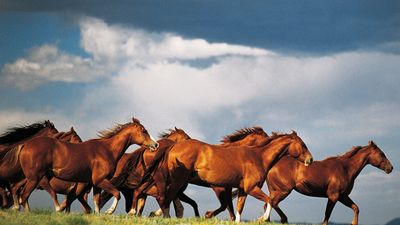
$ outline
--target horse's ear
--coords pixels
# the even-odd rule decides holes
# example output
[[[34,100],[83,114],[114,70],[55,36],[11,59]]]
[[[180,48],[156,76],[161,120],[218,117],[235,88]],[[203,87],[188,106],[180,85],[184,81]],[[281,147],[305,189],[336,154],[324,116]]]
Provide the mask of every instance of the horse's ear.
[[[53,127],[53,124],[49,121],[51,120],[45,120],[45,123],[46,127]]]
[[[178,128],[176,126],[174,127],[175,131],[178,131]]]
[[[376,146],[376,144],[371,140],[368,142],[369,146]]]
[[[293,129],[291,134],[297,136],[297,132],[294,130]]]
[[[132,118],[132,122],[135,123],[140,123],[140,122],[137,118],[133,117]]]
[[[71,132],[75,132],[75,131],[72,125],[70,129]]]

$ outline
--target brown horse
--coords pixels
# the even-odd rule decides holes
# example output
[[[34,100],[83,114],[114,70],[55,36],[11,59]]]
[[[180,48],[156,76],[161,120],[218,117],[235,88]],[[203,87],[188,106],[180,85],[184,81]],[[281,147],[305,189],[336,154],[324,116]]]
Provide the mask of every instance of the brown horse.
[[[288,154],[309,166],[312,162],[312,157],[305,144],[298,135],[294,132],[290,134],[275,135],[271,137],[264,143],[259,146],[250,147],[246,146],[232,147],[226,147],[211,145],[193,139],[177,143],[166,153],[164,161],[155,161],[155,163],[163,162],[158,166],[150,165],[148,170],[145,171],[144,180],[157,169],[161,170],[161,174],[168,174],[161,179],[157,179],[153,177],[157,186],[159,195],[157,200],[163,211],[164,217],[169,217],[169,205],[172,199],[174,199],[183,186],[187,185],[189,181],[211,186],[227,187],[231,188],[236,187],[244,193],[249,194],[256,198],[265,202],[266,207],[270,201],[269,197],[260,189],[270,168],[284,155]],[[264,213],[264,219],[269,217],[271,209],[269,206]],[[147,188],[147,185],[139,187],[140,190]]]
[[[125,153],[118,163],[117,168],[111,183],[115,185],[125,197],[126,203],[126,212],[131,215],[136,215],[140,216],[143,211],[145,202],[147,195],[155,196],[156,189],[149,189],[140,199],[133,199],[134,188],[140,179],[147,165],[153,160],[155,153],[145,148],[140,148],[131,153]],[[158,149],[168,148],[176,142],[178,142],[189,139],[191,138],[182,129],[174,128],[174,129],[170,129],[166,132],[162,133],[158,141],[160,145]],[[179,200],[175,198],[174,203],[177,217],[183,216],[183,207]],[[100,208],[110,199],[111,195],[107,193],[102,193]],[[196,214],[197,206],[193,200],[189,202],[194,208]],[[138,201],[139,205],[133,208],[133,201]],[[166,138],[170,141],[165,141]]]
[[[136,144],[148,147],[155,151],[159,144],[152,138],[144,127],[137,119],[133,118],[132,122],[122,125],[120,124],[110,130],[101,133],[101,139],[94,139],[80,143],[70,143],[51,138],[40,137],[26,142],[23,146],[19,156],[21,166],[27,180],[21,196],[21,203],[25,203],[42,178],[46,175],[50,175],[66,181],[90,183],[94,186],[95,211],[100,212],[97,204],[101,189],[113,194],[115,200],[110,208],[106,213],[110,213],[114,212],[120,198],[119,191],[108,181],[113,175],[118,161],[126,150],[132,144]]]
[[[39,186],[45,190],[50,194],[53,199],[54,204],[56,211],[60,211],[61,208],[58,202],[56,193],[65,195],[68,197],[64,201],[62,205],[67,205],[62,207],[65,208],[66,212],[70,212],[70,206],[72,202],[67,201],[75,197],[79,200],[85,213],[91,213],[91,207],[87,204],[88,190],[89,192],[91,187],[88,183],[74,182],[66,181],[53,177],[47,178],[46,176],[41,179]],[[68,142],[73,143],[80,143],[83,142],[72,126],[70,131],[66,132],[63,134],[58,136],[57,139]]]
[[[360,147],[356,147],[341,156],[331,157],[321,161],[316,161],[308,167],[303,166],[302,164],[290,157],[286,156],[279,161],[269,172],[267,178],[267,182],[270,193],[271,203],[272,207],[277,211],[281,218],[281,223],[287,223],[287,217],[279,207],[278,204],[288,196],[293,189],[302,194],[310,196],[328,198],[323,225],[327,224],[332,211],[337,201],[341,202],[346,206],[353,209],[354,213],[352,224],[358,224],[358,220],[359,208],[352,200],[349,195],[352,190],[356,178],[364,167],[369,164],[382,170],[389,174],[393,170],[393,166],[379,147],[374,143],[371,140],[367,146]]]
[[[39,137],[46,137],[55,135],[59,132],[50,121],[47,120],[41,123],[35,123],[29,126],[12,128],[0,137],[0,146],[1,151],[0,166],[0,179],[5,185],[1,187],[9,189],[14,200],[14,209],[18,209],[19,205],[17,199],[17,192],[9,186],[19,182],[24,178],[18,159],[18,155],[20,151],[19,144],[23,143],[31,139]]]
[[[78,183],[65,181],[52,177],[48,177],[44,176],[40,181],[38,189],[43,189],[49,193],[53,200],[56,211],[59,211],[60,207],[57,198],[57,193],[66,194],[65,192],[70,192]],[[72,127],[71,127],[70,131],[66,132],[60,132],[50,137],[63,141],[74,143],[78,143],[82,142],[81,138],[78,135]],[[16,183],[12,185],[13,193],[17,193],[26,182],[24,177],[21,181]],[[14,205],[18,204],[17,198],[14,198]]]

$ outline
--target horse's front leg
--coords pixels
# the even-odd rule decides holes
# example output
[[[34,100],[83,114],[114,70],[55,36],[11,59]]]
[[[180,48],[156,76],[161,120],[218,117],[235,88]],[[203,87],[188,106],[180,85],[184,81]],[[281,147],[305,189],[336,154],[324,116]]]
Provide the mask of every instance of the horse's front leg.
[[[343,196],[339,198],[340,199],[338,200],[346,206],[353,209],[354,213],[354,216],[352,221],[352,225],[357,225],[358,223],[359,209],[358,207],[352,200],[349,196]]]
[[[56,192],[53,189],[50,185],[48,178],[45,176],[44,176],[39,183],[39,187],[40,186],[47,192],[48,192],[53,200],[53,202],[55,209],[56,212],[61,212],[60,210],[60,206],[58,201]]]
[[[325,212],[325,217],[322,224],[324,225],[328,225],[328,222],[333,209],[336,203],[336,201],[329,199],[328,200]]]
[[[113,195],[114,196],[114,200],[112,204],[109,209],[104,213],[108,214],[112,214],[115,210],[118,204],[118,202],[120,198],[120,192],[113,186],[109,180],[105,179],[100,182],[96,184],[97,187],[102,189],[107,192]]]

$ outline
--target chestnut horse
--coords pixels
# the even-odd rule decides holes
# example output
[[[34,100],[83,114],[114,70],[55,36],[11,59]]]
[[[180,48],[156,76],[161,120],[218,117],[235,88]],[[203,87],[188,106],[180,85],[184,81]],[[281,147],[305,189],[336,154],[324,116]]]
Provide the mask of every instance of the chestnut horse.
[[[368,145],[362,147],[358,146],[349,151],[341,156],[331,157],[321,161],[316,161],[307,168],[291,157],[286,156],[279,161],[269,172],[267,178],[267,182],[270,193],[271,205],[277,211],[281,218],[281,223],[287,223],[287,217],[279,207],[278,204],[288,196],[293,189],[302,194],[310,196],[328,198],[323,225],[327,224],[332,211],[337,201],[354,210],[354,215],[352,224],[358,224],[358,220],[359,208],[352,200],[349,195],[352,190],[356,178],[364,167],[369,164],[382,170],[389,174],[393,170],[393,166],[379,147],[374,142],[370,141]]]
[[[145,201],[148,195],[154,196],[156,190],[150,188],[140,199],[133,199],[134,187],[140,180],[143,173],[147,166],[153,159],[155,155],[154,152],[149,151],[145,148],[140,148],[131,153],[125,153],[118,163],[117,168],[111,183],[117,187],[125,197],[126,205],[126,212],[131,215],[136,215],[141,216],[144,208]],[[190,136],[186,134],[183,130],[175,127],[174,129],[170,129],[160,135],[159,145],[159,150],[165,148],[172,146],[175,142],[179,142],[185,140],[190,139]],[[174,204],[177,217],[183,217],[183,207],[181,203],[178,199],[174,199]],[[100,207],[102,207],[110,199],[111,195],[103,192],[101,196]],[[188,203],[192,205],[196,213],[196,209],[198,215],[197,204],[191,198]],[[132,205],[133,201],[139,201],[139,205],[133,209]],[[170,141],[165,141],[162,139],[167,139]]]
[[[99,197],[101,189],[102,189],[114,195],[114,202],[106,213],[113,213],[117,205],[120,198],[119,191],[108,181],[113,175],[118,161],[126,150],[132,144],[136,144],[148,147],[155,151],[159,144],[152,138],[144,127],[137,119],[133,118],[132,122],[114,127],[113,129],[101,132],[101,138],[78,143],[70,143],[51,138],[39,137],[24,143],[20,152],[20,164],[27,180],[27,182],[21,194],[21,204],[25,203],[42,178],[46,175],[53,176],[60,179],[68,181],[89,183],[94,186],[95,211],[99,214],[99,209],[95,202]]]
[[[70,212],[70,206],[72,202],[68,202],[69,199],[76,197],[80,202],[85,213],[91,213],[91,207],[87,204],[88,191],[90,191],[91,186],[87,183],[74,182],[66,181],[53,177],[48,179],[45,175],[42,179],[39,184],[39,186],[48,192],[52,196],[54,203],[55,208],[57,212],[60,211],[61,208],[58,202],[56,193],[58,194],[62,194],[67,196],[62,205],[67,205],[62,207],[65,208],[66,212]],[[57,139],[68,142],[73,143],[80,143],[83,142],[72,126],[70,131],[66,132],[58,137]]]
[[[20,151],[19,144],[23,143],[31,139],[38,137],[46,137],[55,135],[59,132],[50,121],[47,120],[41,123],[35,123],[28,126],[11,128],[4,134],[0,138],[0,147],[1,151],[0,164],[0,179],[2,182],[1,192],[5,192],[3,188],[9,189],[14,200],[14,209],[18,209],[19,205],[17,199],[17,194],[16,190],[11,188],[9,184],[14,184],[20,182],[24,177],[18,159],[18,155]],[[4,204],[4,197],[3,202]]]
[[[40,181],[38,189],[43,189],[49,193],[53,200],[56,211],[59,211],[60,207],[57,198],[57,193],[66,194],[74,189],[77,183],[64,181],[56,178],[49,178],[45,176]],[[60,132],[50,137],[73,143],[77,143],[82,142],[81,138],[77,134],[72,126],[69,132]],[[22,180],[12,185],[13,193],[17,193],[20,188],[26,183],[26,179],[24,177]],[[18,202],[16,198],[14,198],[14,205],[18,205]],[[83,207],[86,209],[85,206],[89,206],[87,204]],[[90,207],[89,208],[91,211]]]
[[[154,161],[163,164],[158,166],[150,165],[148,170],[145,171],[144,180],[140,184],[144,183],[155,170],[160,169],[162,174],[168,174],[161,179],[155,179],[159,195],[156,200],[162,208],[164,217],[169,217],[169,207],[171,200],[175,198],[177,194],[189,181],[198,183],[202,183],[206,185],[231,188],[236,187],[244,193],[249,194],[258,199],[264,202],[266,207],[270,201],[269,197],[260,189],[270,168],[284,155],[288,154],[309,166],[312,162],[312,157],[305,144],[298,135],[294,132],[290,134],[275,135],[271,137],[261,145],[251,147],[247,146],[227,147],[212,145],[193,139],[177,143],[167,152],[163,161]],[[271,210],[271,207],[265,209],[264,218],[268,218]],[[139,186],[139,191],[147,188],[146,184],[143,186]]]

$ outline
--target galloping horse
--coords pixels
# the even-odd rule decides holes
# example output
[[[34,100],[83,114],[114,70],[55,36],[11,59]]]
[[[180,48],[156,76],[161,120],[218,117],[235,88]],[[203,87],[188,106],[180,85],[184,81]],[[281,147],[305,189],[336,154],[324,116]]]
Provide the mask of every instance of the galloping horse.
[[[91,213],[91,207],[87,204],[88,191],[90,190],[90,186],[88,183],[72,182],[66,181],[53,177],[48,180],[46,176],[41,179],[39,186],[48,192],[52,196],[54,203],[56,211],[60,211],[61,208],[58,202],[56,193],[58,194],[62,194],[67,196],[65,200],[63,201],[62,205],[67,205],[63,207],[65,207],[66,212],[70,212],[70,207],[71,203],[66,201],[76,196],[80,202],[85,213]],[[72,127],[71,127],[70,131],[66,132],[56,138],[60,140],[72,143],[80,143],[83,141]]]
[[[132,144],[136,144],[148,147],[155,151],[159,144],[152,138],[140,122],[133,117],[132,122],[122,125],[120,124],[110,130],[102,132],[100,139],[94,139],[80,143],[71,143],[60,141],[56,139],[43,137],[36,138],[27,142],[23,145],[19,155],[21,166],[27,180],[26,184],[21,195],[21,204],[25,203],[42,178],[46,175],[54,176],[60,179],[68,181],[89,183],[93,185],[94,199],[98,199],[102,189],[114,195],[114,201],[112,205],[106,213],[110,213],[114,212],[120,198],[119,191],[108,181],[113,175],[118,161],[126,150]],[[99,212],[98,205],[95,204],[95,212]]]
[[[370,141],[368,145],[363,147],[357,146],[341,156],[331,157],[321,161],[316,161],[308,167],[303,166],[302,164],[290,157],[286,156],[281,159],[269,172],[267,178],[267,182],[270,193],[271,205],[277,211],[281,218],[281,223],[287,223],[287,217],[279,207],[278,204],[288,196],[293,189],[302,194],[310,196],[328,198],[323,225],[327,224],[332,211],[337,201],[339,201],[348,207],[353,209],[354,215],[352,222],[353,225],[358,224],[358,220],[359,208],[352,200],[349,195],[354,185],[354,181],[364,167],[369,164],[382,170],[389,174],[393,170],[393,166],[379,147],[374,142]]]
[[[64,181],[53,177],[49,178],[45,176],[41,180],[39,184],[38,189],[43,189],[49,193],[53,200],[54,205],[57,212],[60,208],[57,198],[57,193],[63,194],[67,194],[67,192],[71,192],[77,185],[77,183]],[[70,131],[66,132],[60,132],[56,134],[51,136],[51,137],[59,140],[73,143],[77,143],[82,142],[81,138],[78,135],[72,127],[71,127]],[[24,177],[22,180],[12,185],[13,193],[17,193],[20,188],[26,183],[26,179]],[[18,205],[18,201],[14,197],[14,206]],[[85,208],[89,204],[85,203],[87,204],[83,207]],[[89,208],[91,211],[90,207]]]
[[[210,145],[193,139],[177,143],[166,153],[164,161],[160,161],[163,165],[158,166],[150,165],[144,176],[146,178],[156,170],[159,169],[163,173],[168,173],[167,177],[155,180],[158,190],[159,195],[157,200],[163,211],[164,217],[169,217],[169,205],[171,200],[175,198],[180,189],[190,181],[212,186],[225,187],[236,187],[244,193],[249,194],[258,199],[264,201],[266,207],[270,201],[269,197],[260,189],[270,168],[286,153],[308,165],[312,163],[312,157],[305,144],[298,135],[294,132],[290,134],[274,135],[259,146],[250,147],[246,146],[232,147],[223,147],[214,145]],[[270,207],[265,210],[264,219],[268,218],[271,210]],[[143,189],[147,187],[146,186],[138,188]]]
[[[18,155],[20,151],[19,145],[27,141],[37,137],[46,137],[55,135],[59,132],[50,121],[48,120],[41,123],[35,123],[28,126],[11,128],[4,134],[0,138],[0,179],[3,184],[1,188],[3,192],[3,188],[9,189],[14,200],[14,209],[18,209],[19,205],[17,199],[17,194],[16,190],[11,188],[9,184],[14,184],[19,182],[24,176],[18,160]],[[3,202],[4,204],[4,197]]]

